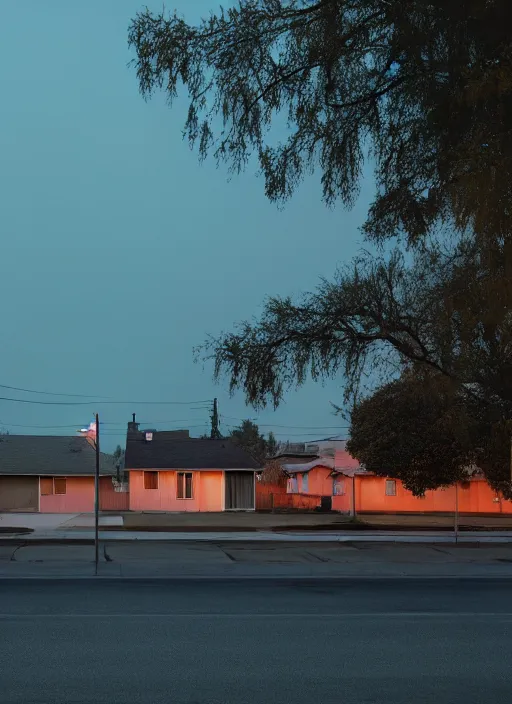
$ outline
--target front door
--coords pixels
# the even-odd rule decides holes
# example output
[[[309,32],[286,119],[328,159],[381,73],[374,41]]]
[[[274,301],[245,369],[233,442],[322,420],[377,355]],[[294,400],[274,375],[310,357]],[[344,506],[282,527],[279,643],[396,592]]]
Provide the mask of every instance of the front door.
[[[225,506],[226,510],[254,510],[255,506],[254,487],[254,472],[250,471],[225,471]]]
[[[39,480],[38,477],[28,476],[0,476],[0,511],[38,511]]]

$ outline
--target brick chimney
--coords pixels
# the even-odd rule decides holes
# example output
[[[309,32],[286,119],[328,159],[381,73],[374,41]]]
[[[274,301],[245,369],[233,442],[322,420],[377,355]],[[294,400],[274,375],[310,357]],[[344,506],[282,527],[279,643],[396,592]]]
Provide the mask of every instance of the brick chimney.
[[[136,415],[134,412],[132,415],[132,421],[128,422],[127,431],[127,435],[129,436],[135,434],[139,432],[139,423],[136,422]]]

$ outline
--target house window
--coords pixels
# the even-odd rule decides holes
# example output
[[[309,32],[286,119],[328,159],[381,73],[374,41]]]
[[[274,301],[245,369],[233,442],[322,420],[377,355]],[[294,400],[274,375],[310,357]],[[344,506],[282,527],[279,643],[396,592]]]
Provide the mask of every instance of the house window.
[[[386,480],[385,487],[385,495],[388,496],[396,496],[396,481],[394,480]]]
[[[151,489],[155,490],[158,489],[158,471],[144,471],[144,488],[149,490]]]
[[[53,477],[40,477],[40,492],[42,496],[53,495],[54,492],[53,487]]]
[[[54,485],[54,493],[57,495],[65,495],[66,493],[66,477],[54,477],[53,481]]]
[[[302,476],[302,489],[303,493],[308,493],[308,475],[307,473],[303,473]]]
[[[345,480],[338,477],[334,477],[333,480],[333,495],[338,496],[346,495],[345,494]]]
[[[177,472],[177,499],[193,499],[193,472]]]
[[[42,496],[57,495],[62,495],[66,494],[66,477],[40,477],[40,491]]]
[[[298,481],[297,476],[293,476],[288,479],[288,493],[298,493]]]

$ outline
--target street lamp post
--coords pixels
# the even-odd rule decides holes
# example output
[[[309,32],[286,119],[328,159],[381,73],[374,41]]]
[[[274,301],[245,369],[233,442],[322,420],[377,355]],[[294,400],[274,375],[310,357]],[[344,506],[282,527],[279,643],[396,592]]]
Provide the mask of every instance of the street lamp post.
[[[95,575],[98,575],[99,551],[99,490],[100,468],[100,459],[99,416],[96,412],[95,417],[96,432],[95,447],[96,460],[95,469]]]

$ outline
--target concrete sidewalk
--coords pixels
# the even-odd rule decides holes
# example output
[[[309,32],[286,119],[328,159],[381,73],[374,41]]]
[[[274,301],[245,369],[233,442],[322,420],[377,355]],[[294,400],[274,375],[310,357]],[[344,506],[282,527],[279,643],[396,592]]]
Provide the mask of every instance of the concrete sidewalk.
[[[246,534],[253,532],[260,534],[273,532],[332,532],[369,533],[383,531],[439,530],[448,533],[453,529],[454,515],[395,515],[381,514],[360,516],[358,522],[354,523],[349,516],[336,513],[265,513],[243,512],[203,513],[167,513],[126,512],[118,514],[100,513],[100,527],[115,534],[123,530],[133,535],[139,532],[149,535],[162,533],[169,537],[173,534],[211,534],[226,533]],[[94,528],[94,513],[68,514],[12,513],[0,513],[0,534],[7,534],[10,528],[28,528],[38,535],[48,535],[53,531],[60,533],[62,537],[73,532],[80,533]],[[459,523],[463,529],[512,531],[512,516],[496,514],[489,516],[460,516]]]
[[[218,541],[243,542],[260,542],[335,543],[358,542],[443,543],[451,544],[456,542],[454,533],[449,531],[424,530],[420,531],[348,531],[344,530],[330,531],[325,530],[319,531],[257,531],[245,532],[241,531],[177,532],[100,530],[99,535],[101,541],[142,542],[148,543],[157,542],[214,542]],[[28,542],[68,543],[92,542],[94,538],[94,531],[89,529],[80,529],[38,530],[28,534],[5,534],[0,537],[0,544]],[[459,533],[457,543],[512,543],[512,532],[507,532],[478,530]]]
[[[126,543],[105,541],[100,552],[99,576],[105,578],[145,579],[154,578],[176,579],[189,577],[200,578],[265,578],[278,577],[301,578],[347,578],[359,576],[390,577],[512,577],[512,544],[474,546],[454,545],[348,543],[242,542],[220,540],[216,542],[150,542]],[[94,574],[94,547],[86,545],[37,545],[28,543],[20,546],[0,546],[0,579],[31,578],[91,578]]]

